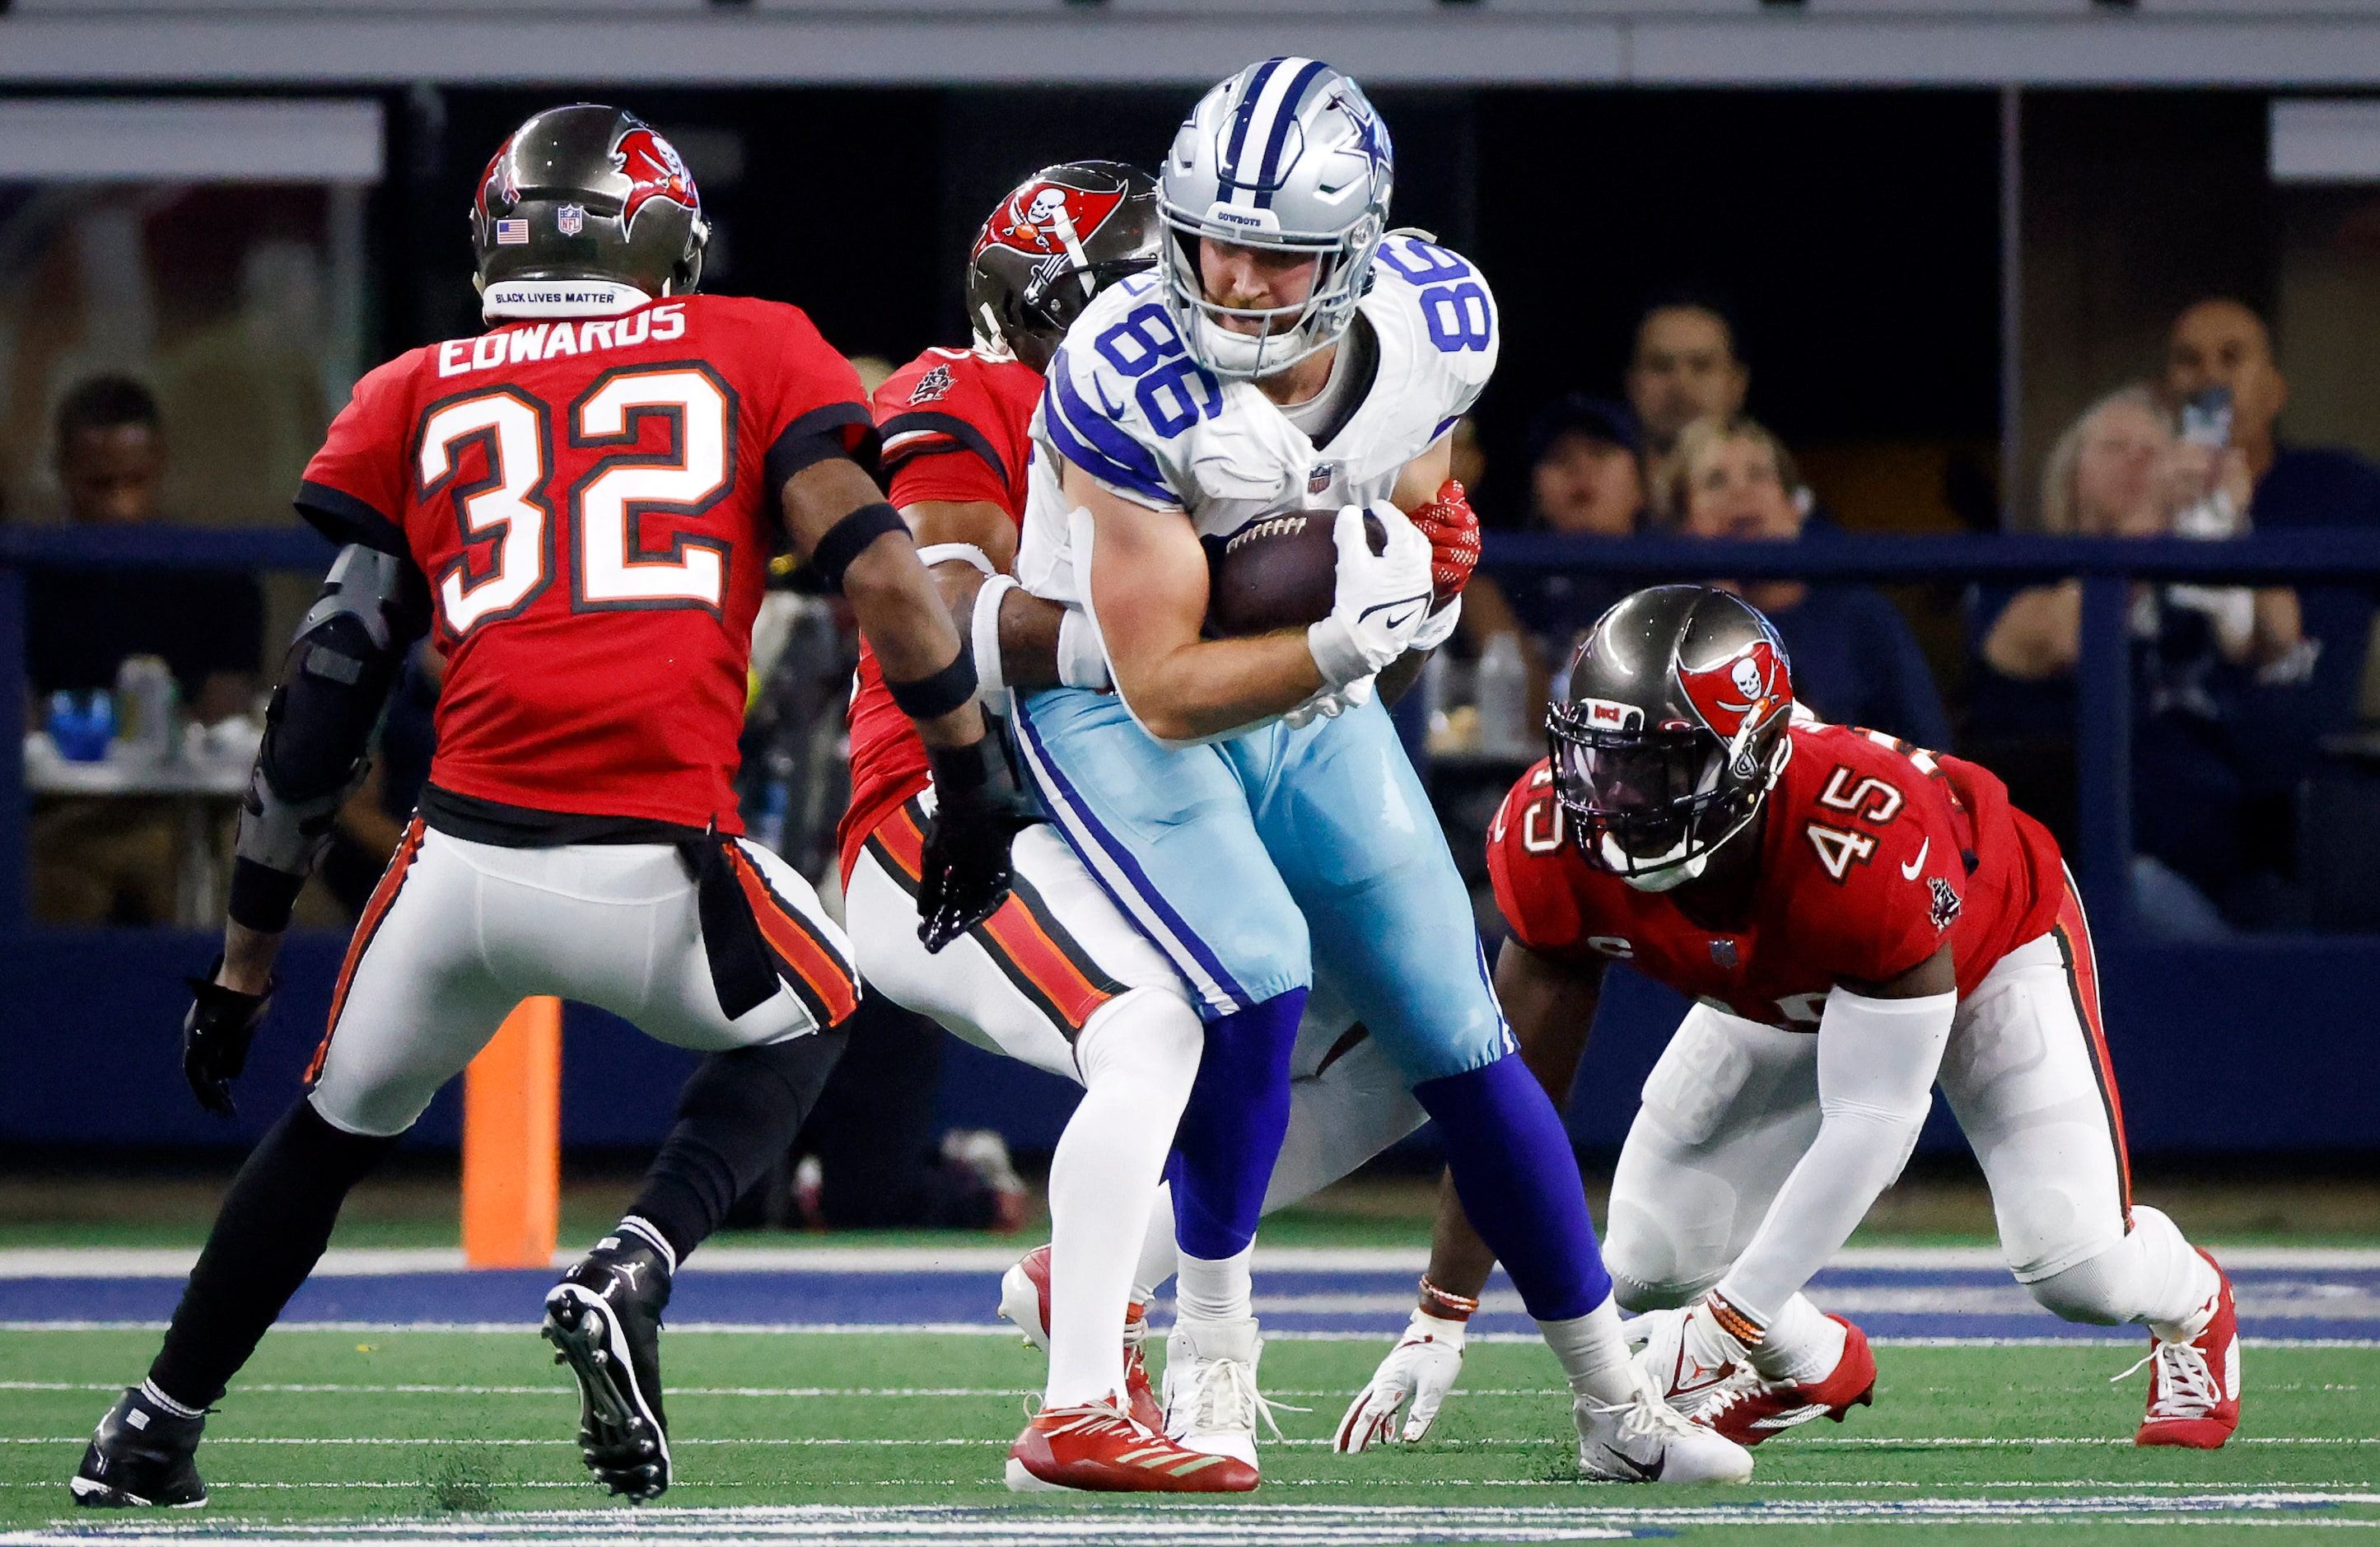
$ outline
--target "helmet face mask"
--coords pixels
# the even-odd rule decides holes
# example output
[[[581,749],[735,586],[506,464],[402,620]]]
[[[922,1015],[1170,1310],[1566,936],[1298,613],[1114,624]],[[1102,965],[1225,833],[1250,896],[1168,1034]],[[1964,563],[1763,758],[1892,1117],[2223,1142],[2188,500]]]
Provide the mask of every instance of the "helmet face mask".
[[[1160,237],[1153,181],[1147,174],[1121,162],[1087,161],[1043,167],[1011,191],[980,229],[965,272],[967,306],[979,347],[1045,371],[1073,322],[1102,289],[1155,264]]]
[[[1672,585],[1633,593],[1599,618],[1572,664],[1572,697],[1552,706],[1547,724],[1556,795],[1585,862],[1645,890],[1665,890],[1702,875],[1717,850],[1751,826],[1791,755],[1791,693],[1788,661],[1773,628],[1757,612],[1724,591]]]
[[[1354,81],[1318,61],[1291,57],[1259,62],[1208,91],[1181,128],[1160,181],[1160,205],[1166,227],[1164,302],[1195,360],[1220,376],[1253,379],[1276,374],[1339,340],[1368,286],[1371,259],[1385,230],[1393,180],[1393,158],[1387,128]],[[1302,301],[1273,308],[1230,307],[1209,298],[1200,259],[1201,243],[1208,241],[1317,256],[1314,281]]]

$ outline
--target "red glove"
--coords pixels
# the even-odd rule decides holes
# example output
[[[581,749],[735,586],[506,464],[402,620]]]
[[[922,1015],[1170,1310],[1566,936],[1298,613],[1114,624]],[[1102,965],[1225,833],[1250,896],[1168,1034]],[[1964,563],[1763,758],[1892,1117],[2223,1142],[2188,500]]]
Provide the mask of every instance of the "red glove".
[[[1481,531],[1463,485],[1451,478],[1440,486],[1432,501],[1410,512],[1409,518],[1433,544],[1432,581],[1435,605],[1441,605],[1460,594],[1474,571],[1481,554]]]

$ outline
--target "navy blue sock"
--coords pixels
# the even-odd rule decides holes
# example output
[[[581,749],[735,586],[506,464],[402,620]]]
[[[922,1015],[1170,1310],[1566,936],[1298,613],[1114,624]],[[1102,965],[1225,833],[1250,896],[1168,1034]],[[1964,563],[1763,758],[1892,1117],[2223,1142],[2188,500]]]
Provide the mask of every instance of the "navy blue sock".
[[[1290,1116],[1290,1061],[1307,991],[1301,987],[1207,1024],[1201,1064],[1181,1122],[1166,1174],[1172,1187],[1178,1245],[1189,1256],[1207,1260],[1232,1257],[1251,1243]]]
[[[1421,1083],[1412,1092],[1440,1127],[1455,1189],[1474,1227],[1504,1266],[1532,1316],[1543,1322],[1585,1316],[1612,1292],[1585,1200],[1577,1162],[1558,1113],[1518,1056],[1507,1055],[1484,1067]]]

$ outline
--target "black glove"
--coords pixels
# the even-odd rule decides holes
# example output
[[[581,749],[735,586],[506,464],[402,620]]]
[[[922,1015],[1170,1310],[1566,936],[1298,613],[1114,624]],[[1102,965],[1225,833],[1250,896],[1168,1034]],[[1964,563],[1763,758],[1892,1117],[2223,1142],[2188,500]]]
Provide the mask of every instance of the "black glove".
[[[277,979],[269,980],[264,994],[250,994],[219,985],[212,981],[223,961],[219,956],[202,978],[186,978],[194,998],[185,1019],[182,1066],[186,1080],[201,1107],[225,1120],[236,1115],[229,1084],[244,1070],[250,1043],[269,1006]]]
[[[933,953],[990,917],[1005,900],[1012,883],[1011,844],[1015,834],[1039,820],[1009,763],[1003,737],[990,730],[978,741],[964,747],[928,747],[927,752],[935,787],[936,808],[924,834],[919,907],[919,939]]]

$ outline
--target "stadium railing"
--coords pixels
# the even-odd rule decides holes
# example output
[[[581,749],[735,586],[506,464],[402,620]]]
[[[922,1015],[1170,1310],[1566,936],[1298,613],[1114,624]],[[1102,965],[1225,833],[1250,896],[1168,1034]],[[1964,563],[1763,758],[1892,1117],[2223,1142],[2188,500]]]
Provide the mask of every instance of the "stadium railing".
[[[2221,542],[1991,537],[1866,537],[1779,545],[1644,540],[1617,543],[1491,533],[1483,567],[1668,579],[1712,576],[1889,583],[2082,579],[2084,593],[2078,727],[2080,881],[2093,909],[2115,1050],[2136,1146],[2144,1150],[2380,1149],[2380,1110],[2338,1072],[2369,1063],[2369,985],[2380,980],[2380,935],[2248,934],[2216,944],[2171,943],[2131,926],[2128,880],[2131,789],[2128,587],[2133,579],[2380,586],[2380,531],[2269,532]],[[201,967],[217,942],[203,931],[38,928],[27,919],[27,797],[20,734],[0,739],[0,995],[14,1030],[0,1091],[0,1143],[185,1144],[253,1139],[286,1099],[318,1033],[345,942],[328,932],[292,933],[272,1034],[261,1039],[235,1125],[201,1117],[180,1087],[176,1056],[186,973]],[[43,567],[157,566],[322,571],[333,550],[308,531],[0,528],[0,723],[25,725],[25,573]],[[602,1017],[574,1015],[565,1071],[565,1134],[572,1144],[651,1144],[664,1129],[683,1059]],[[1677,1018],[1675,1000],[1636,982],[1612,992],[1596,1029],[1595,1079],[1582,1079],[1570,1121],[1582,1145],[1616,1145],[1645,1073]],[[1053,1142],[1072,1088],[953,1043],[944,1092],[945,1119],[1002,1128],[1026,1148]],[[443,1098],[418,1132],[425,1143],[451,1143],[456,1129],[450,1098]]]

